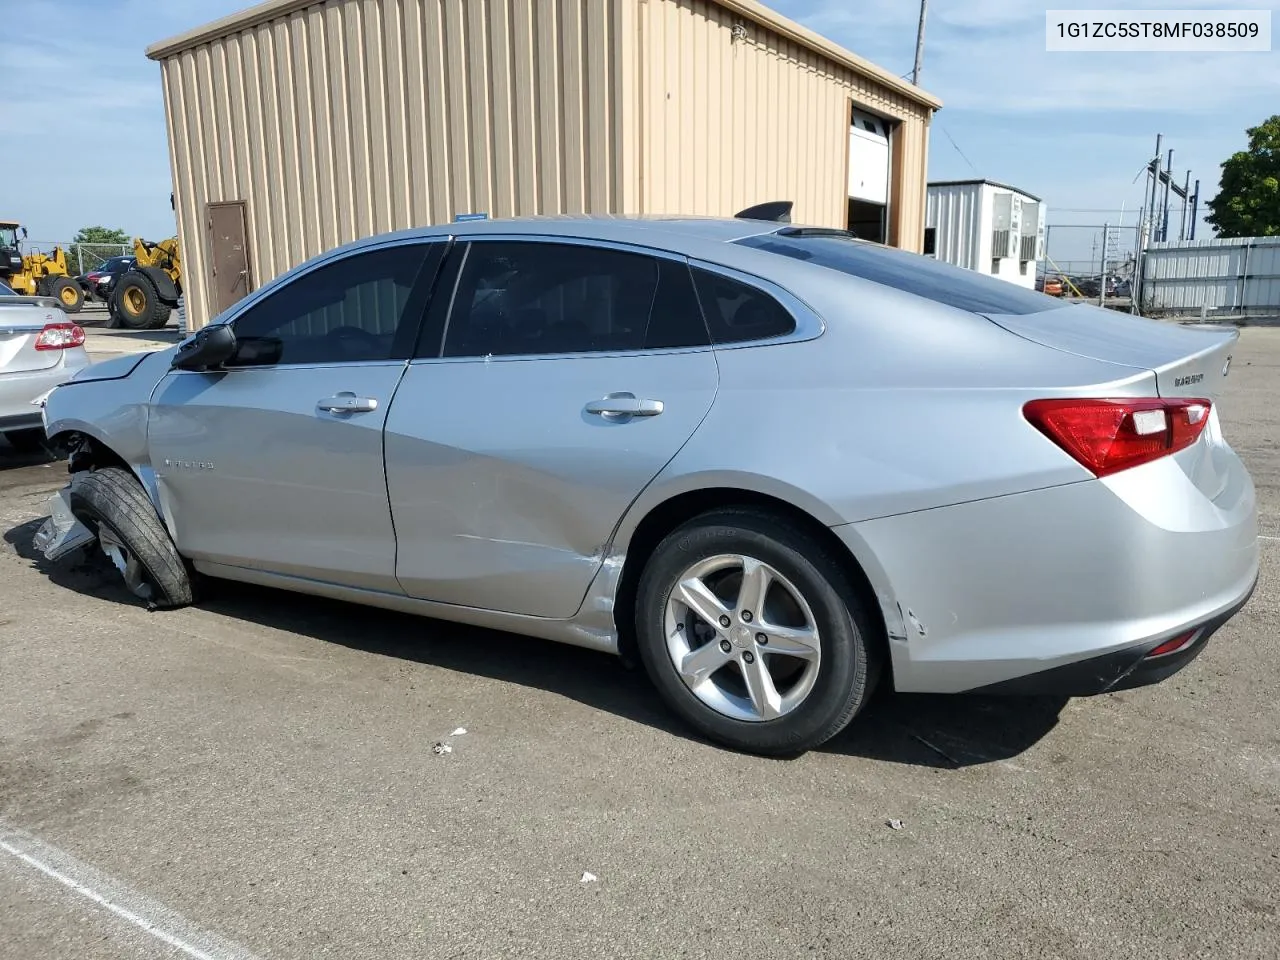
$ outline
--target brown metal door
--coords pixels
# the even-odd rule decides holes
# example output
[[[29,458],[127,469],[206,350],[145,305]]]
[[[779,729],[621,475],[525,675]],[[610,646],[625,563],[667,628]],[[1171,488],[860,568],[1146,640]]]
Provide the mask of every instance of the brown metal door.
[[[231,201],[207,204],[207,221],[210,239],[210,264],[215,313],[219,313],[249,293],[251,288],[248,259],[245,201]]]

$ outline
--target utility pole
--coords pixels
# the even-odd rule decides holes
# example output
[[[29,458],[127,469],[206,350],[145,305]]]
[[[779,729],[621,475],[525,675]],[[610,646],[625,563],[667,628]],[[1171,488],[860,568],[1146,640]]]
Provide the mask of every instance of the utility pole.
[[[1180,242],[1186,239],[1187,214],[1188,208],[1188,200],[1190,193],[1190,177],[1191,171],[1188,169],[1186,173],[1182,195],[1182,202],[1180,222],[1179,238]]]
[[[1191,210],[1190,223],[1189,239],[1194,241],[1200,194],[1200,182],[1198,178],[1195,182],[1194,193],[1192,197],[1190,209]]]
[[[1150,200],[1147,206],[1149,227],[1148,232],[1149,241],[1153,242],[1159,239],[1156,227],[1157,220],[1158,188],[1159,182],[1160,160],[1162,145],[1162,134],[1157,135],[1155,156],[1148,166],[1150,183]]]
[[[912,75],[912,85],[918,85],[921,72],[928,0],[921,0],[914,64]]]

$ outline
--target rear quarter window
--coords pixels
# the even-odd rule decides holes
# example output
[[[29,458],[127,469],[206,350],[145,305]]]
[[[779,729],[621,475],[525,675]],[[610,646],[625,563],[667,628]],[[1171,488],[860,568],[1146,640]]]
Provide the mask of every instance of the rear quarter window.
[[[726,276],[696,268],[692,271],[695,287],[714,344],[726,344],[759,341],[788,335],[794,332],[796,325],[794,317],[770,295],[761,290]]]
[[[1063,301],[1016,285],[1008,281],[984,275],[912,253],[838,235],[788,235],[785,231],[739,239],[739,244],[807,262],[912,294],[928,300],[973,313],[999,315],[1022,315],[1043,312],[1067,306]]]

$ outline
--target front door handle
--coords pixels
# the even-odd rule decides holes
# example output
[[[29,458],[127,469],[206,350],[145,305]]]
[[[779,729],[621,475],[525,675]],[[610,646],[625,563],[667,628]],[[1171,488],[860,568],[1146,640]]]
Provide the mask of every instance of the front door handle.
[[[623,421],[636,417],[650,417],[660,415],[665,408],[661,400],[641,399],[630,393],[616,393],[599,400],[588,402],[584,408],[587,413],[600,416],[608,420]]]
[[[319,401],[317,405],[320,410],[333,413],[345,413],[370,412],[377,409],[377,399],[357,396],[350,392],[342,392],[330,397]]]

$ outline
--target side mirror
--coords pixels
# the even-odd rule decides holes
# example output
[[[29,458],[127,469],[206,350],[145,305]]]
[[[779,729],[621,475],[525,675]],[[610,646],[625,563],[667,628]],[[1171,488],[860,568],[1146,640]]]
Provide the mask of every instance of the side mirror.
[[[200,371],[219,366],[232,357],[236,349],[236,340],[234,332],[231,327],[225,324],[214,324],[198,331],[180,345],[170,368]]]
[[[28,232],[27,228],[24,226],[20,229],[22,229],[23,238],[26,239],[28,236]]]

